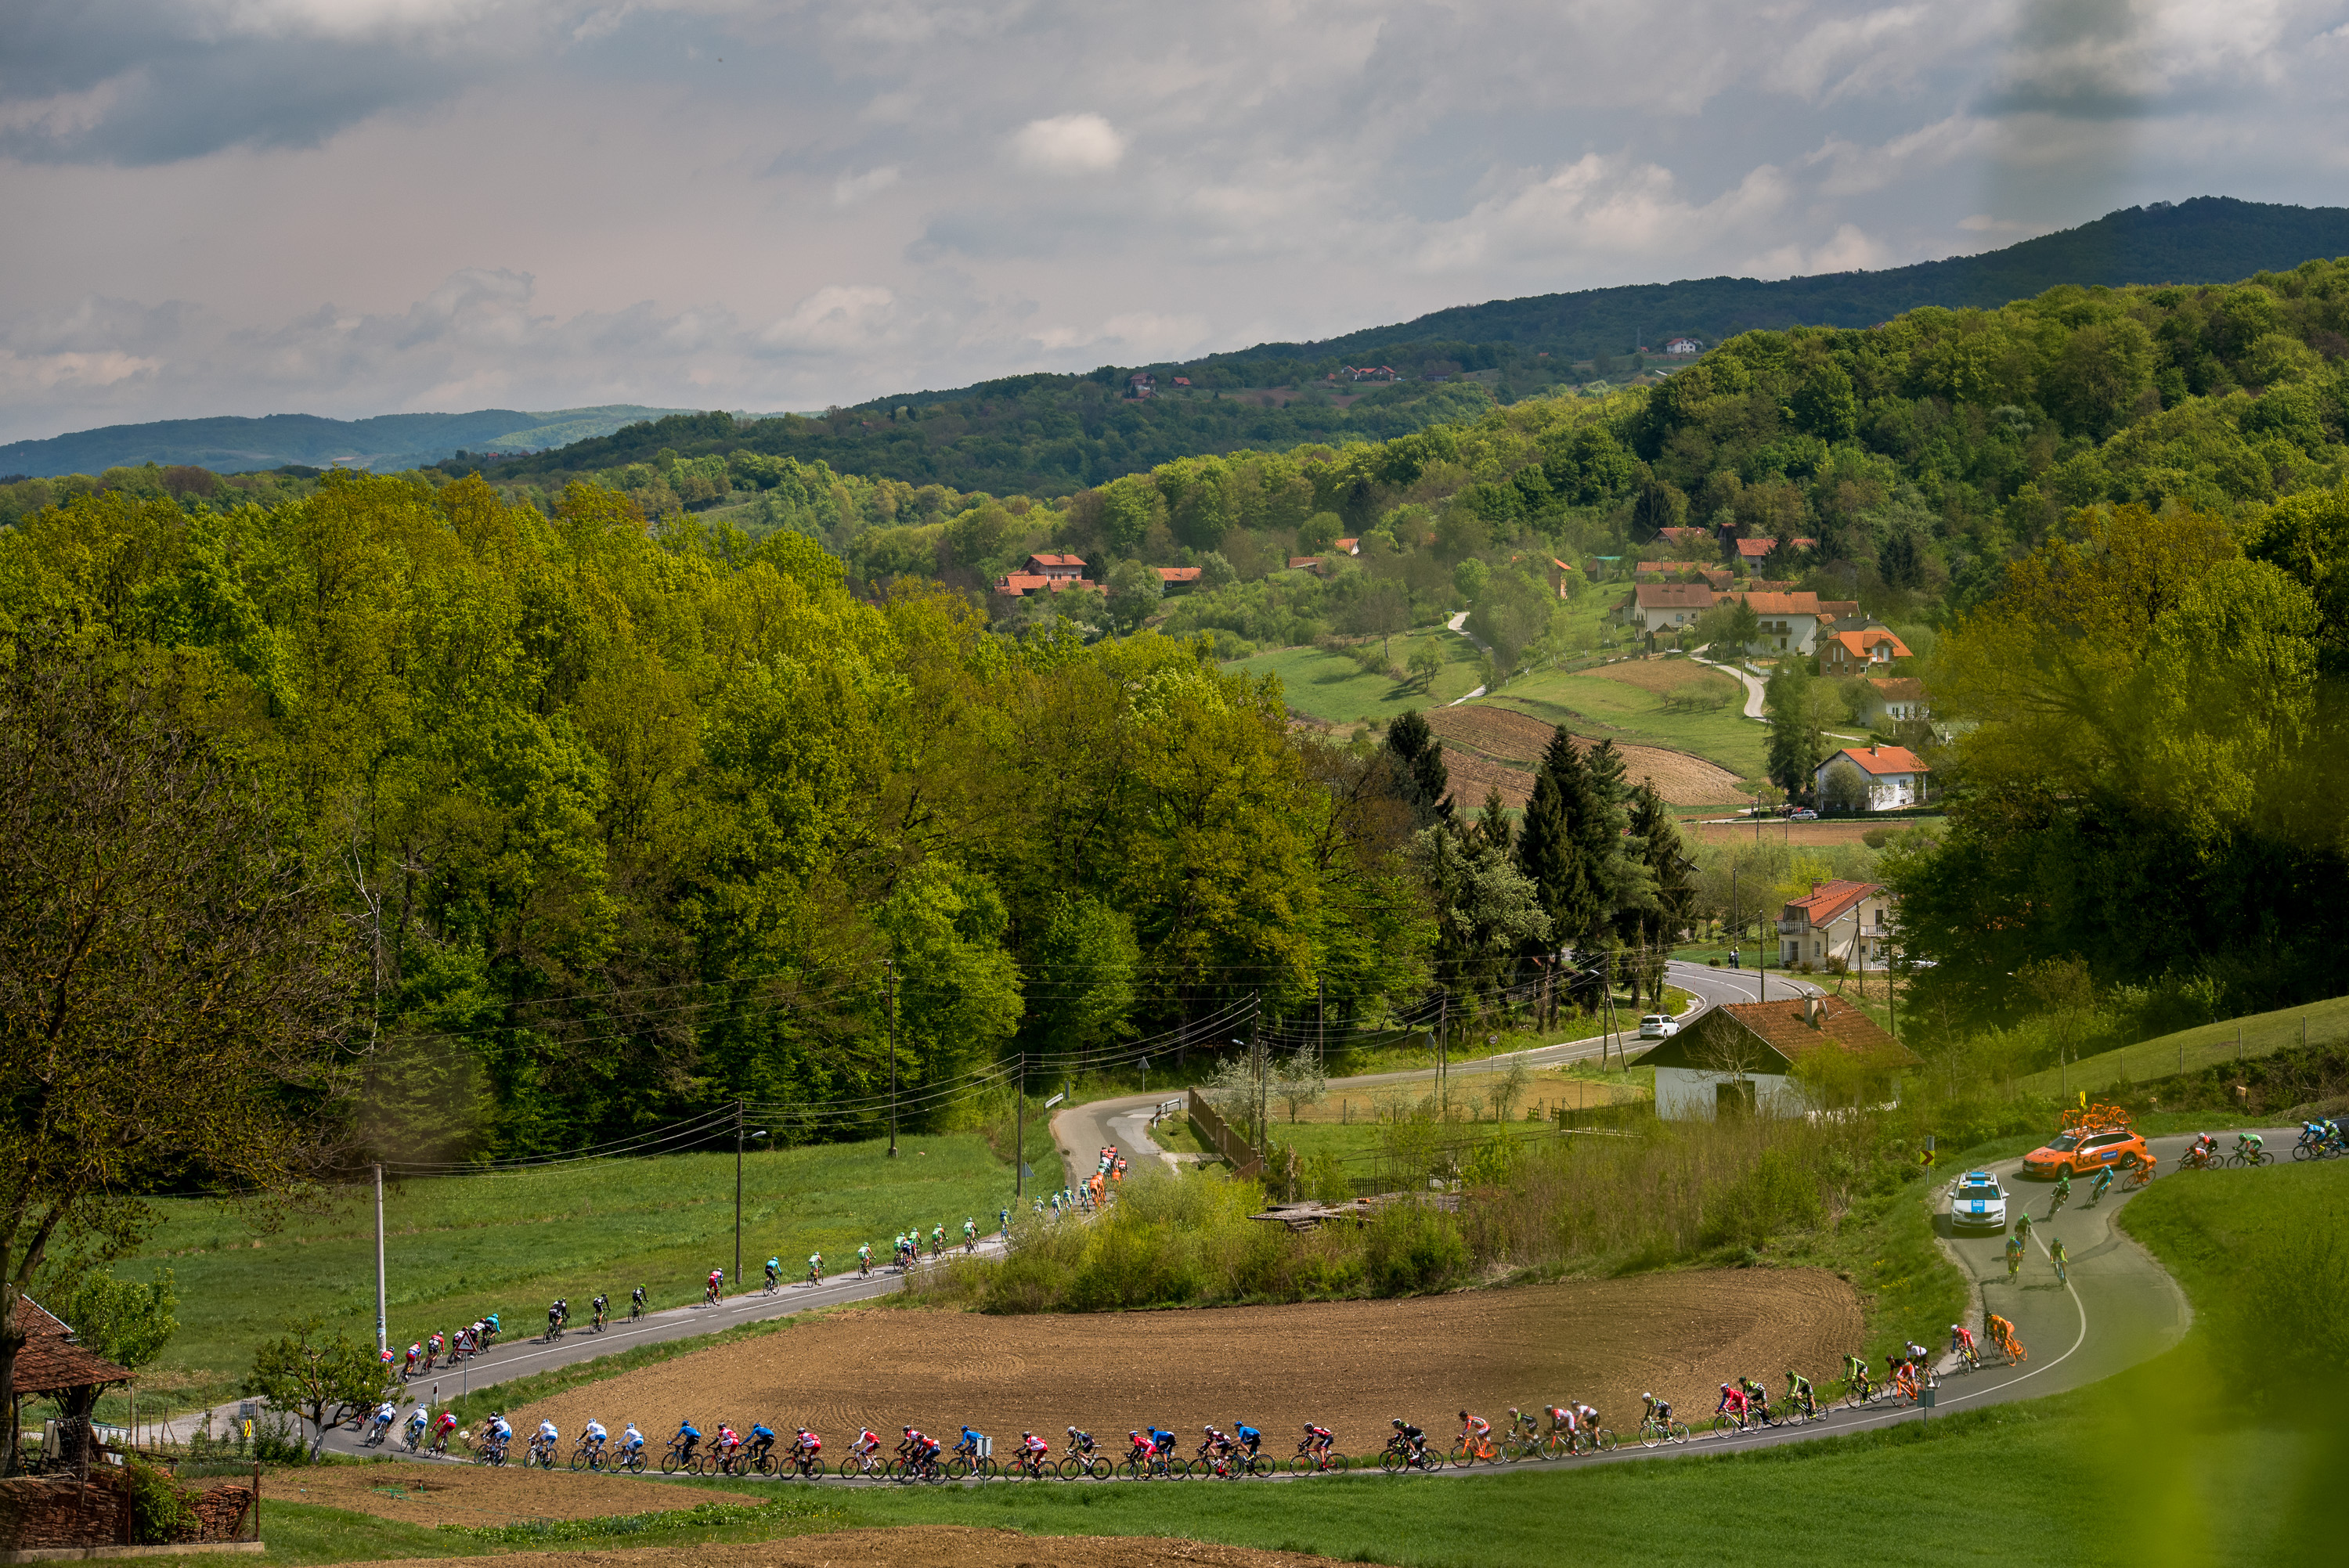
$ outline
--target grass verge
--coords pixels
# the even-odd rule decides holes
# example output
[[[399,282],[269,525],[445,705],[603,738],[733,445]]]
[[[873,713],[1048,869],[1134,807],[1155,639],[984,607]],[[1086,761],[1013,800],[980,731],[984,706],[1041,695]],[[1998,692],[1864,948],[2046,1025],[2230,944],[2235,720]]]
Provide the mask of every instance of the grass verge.
[[[2066,1068],[2044,1070],[2017,1081],[2016,1089],[2024,1094],[2054,1095],[2064,1089],[2096,1094],[2127,1084],[2139,1084],[2237,1060],[2268,1056],[2305,1043],[2313,1045],[2349,1038],[2349,995],[2188,1029],[2073,1062]]]

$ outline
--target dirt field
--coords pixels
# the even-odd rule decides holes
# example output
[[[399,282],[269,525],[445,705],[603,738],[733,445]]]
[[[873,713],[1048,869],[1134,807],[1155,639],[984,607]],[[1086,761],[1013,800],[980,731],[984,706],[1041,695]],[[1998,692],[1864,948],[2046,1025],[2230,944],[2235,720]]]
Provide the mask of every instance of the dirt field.
[[[526,1552],[500,1554],[500,1568],[1321,1568],[1334,1560],[1294,1553],[1257,1550],[1173,1538],[1062,1536],[1037,1537],[1014,1532],[946,1526],[920,1526],[828,1532],[768,1542],[591,1552]],[[402,1568],[478,1568],[481,1558],[409,1559]]]
[[[1430,727],[1445,744],[1447,768],[1453,781],[1452,798],[1467,810],[1481,808],[1487,787],[1497,784],[1508,806],[1521,810],[1532,791],[1533,775],[1526,769],[1537,763],[1551,737],[1552,727],[1528,716],[1507,709],[1475,704],[1431,710],[1425,715]],[[1736,775],[1703,758],[1665,748],[1618,743],[1630,780],[1652,778],[1667,803],[1690,806],[1740,799]],[[1598,743],[1588,737],[1575,736],[1578,749],[1586,754]],[[1663,667],[1628,664],[1592,673]],[[1526,765],[1520,768],[1501,766],[1508,761]]]
[[[1433,1298],[1072,1315],[1006,1316],[878,1308],[828,1316],[785,1334],[709,1349],[560,1396],[511,1416],[518,1430],[551,1416],[567,1435],[597,1415],[612,1427],[633,1418],[657,1445],[688,1415],[706,1432],[719,1419],[811,1426],[835,1449],[862,1425],[893,1436],[905,1424],[948,1434],[968,1422],[1007,1447],[1028,1429],[1058,1439],[1072,1422],[1106,1439],[1154,1420],[1182,1433],[1242,1419],[1260,1427],[1282,1457],[1304,1420],[1330,1425],[1351,1452],[1373,1452],[1395,1414],[1440,1428],[1464,1403],[1487,1415],[1526,1402],[1584,1398],[1620,1428],[1634,1420],[1640,1392],[1651,1388],[1692,1410],[1716,1384],[1741,1374],[1776,1379],[1790,1365],[1825,1378],[1862,1331],[1850,1287],[1825,1271],[1758,1269],[1690,1273],[1462,1294]]]
[[[531,1470],[395,1462],[357,1466],[319,1466],[273,1476],[264,1485],[264,1508],[272,1501],[312,1503],[416,1524],[495,1525],[527,1520],[574,1519],[687,1509],[709,1500],[708,1493],[628,1478]]]
[[[1667,659],[1638,659],[1588,668],[1580,673],[1592,677],[1613,681],[1660,695],[1692,685],[1717,688],[1727,698],[1742,699],[1743,687],[1734,678],[1682,658]]]

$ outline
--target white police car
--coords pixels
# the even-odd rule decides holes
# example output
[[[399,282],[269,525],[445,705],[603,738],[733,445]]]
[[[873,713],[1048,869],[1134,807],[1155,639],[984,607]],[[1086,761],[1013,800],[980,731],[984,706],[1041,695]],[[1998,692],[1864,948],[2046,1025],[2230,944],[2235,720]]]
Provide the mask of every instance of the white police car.
[[[2004,1231],[2007,1218],[2007,1195],[1991,1171],[1974,1170],[1961,1175],[1952,1191],[1950,1212],[1952,1230],[1982,1229]]]

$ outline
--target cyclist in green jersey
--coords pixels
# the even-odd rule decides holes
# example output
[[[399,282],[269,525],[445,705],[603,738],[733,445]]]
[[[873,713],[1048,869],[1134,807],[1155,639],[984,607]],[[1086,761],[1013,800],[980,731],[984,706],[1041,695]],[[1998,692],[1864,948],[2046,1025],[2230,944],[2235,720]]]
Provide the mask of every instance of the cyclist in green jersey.
[[[2051,1243],[2050,1255],[2061,1284],[2068,1284],[2066,1266],[2068,1259],[2064,1244],[2061,1238],[2057,1238]]]
[[[2024,1254],[2024,1243],[2020,1233],[2008,1236],[2005,1245],[2005,1256],[2010,1280],[2018,1274]]]
[[[2015,1235],[2027,1244],[2033,1227],[2033,1223],[2026,1210],[2018,1215],[2015,1230]]]
[[[1817,1414],[1816,1401],[1812,1387],[1808,1380],[1791,1369],[1787,1369],[1785,1374],[1787,1380],[1787,1402],[1790,1408],[1799,1408],[1806,1417]]]

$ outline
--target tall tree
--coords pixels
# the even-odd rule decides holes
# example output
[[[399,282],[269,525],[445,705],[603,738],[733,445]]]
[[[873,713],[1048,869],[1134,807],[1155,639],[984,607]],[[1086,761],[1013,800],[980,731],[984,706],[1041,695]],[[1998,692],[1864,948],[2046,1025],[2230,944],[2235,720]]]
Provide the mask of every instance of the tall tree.
[[[1397,717],[1389,727],[1385,747],[1400,765],[1410,782],[1411,800],[1414,813],[1423,825],[1451,817],[1448,771],[1443,760],[1441,745],[1423,714],[1413,709]]]
[[[350,994],[349,939],[332,923],[327,899],[254,789],[180,712],[197,695],[166,676],[112,669],[98,655],[18,639],[0,676],[0,837],[10,851],[0,882],[0,1413],[15,1410],[15,1360],[26,1339],[17,1303],[56,1243],[70,1238],[98,1258],[142,1233],[147,1211],[130,1195],[165,1181],[194,1181],[270,1193],[295,1183],[323,1144],[321,1109]]]
[[[1547,746],[1515,847],[1517,866],[1536,889],[1550,924],[1549,938],[1556,943],[1578,942],[1602,913],[1603,904],[1589,855],[1590,828],[1599,817],[1588,774],[1568,730],[1557,727]]]

